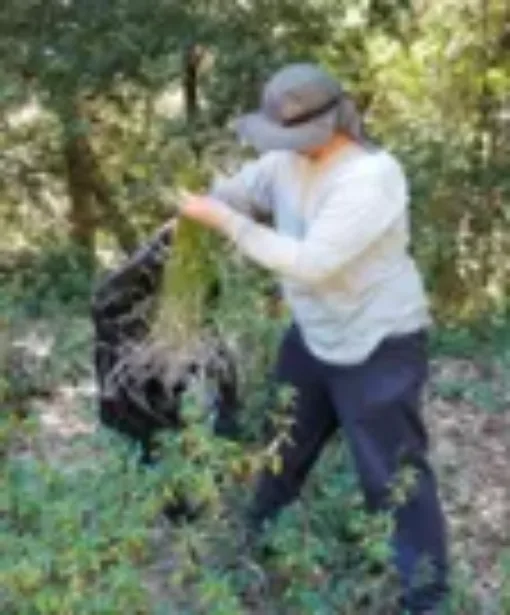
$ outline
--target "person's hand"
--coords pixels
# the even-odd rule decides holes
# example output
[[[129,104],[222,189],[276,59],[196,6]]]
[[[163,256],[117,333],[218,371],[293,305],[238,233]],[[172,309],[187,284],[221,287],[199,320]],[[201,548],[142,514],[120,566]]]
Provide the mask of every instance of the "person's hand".
[[[179,209],[182,215],[208,227],[218,229],[221,227],[221,213],[219,203],[211,197],[189,193],[184,193],[182,197]]]

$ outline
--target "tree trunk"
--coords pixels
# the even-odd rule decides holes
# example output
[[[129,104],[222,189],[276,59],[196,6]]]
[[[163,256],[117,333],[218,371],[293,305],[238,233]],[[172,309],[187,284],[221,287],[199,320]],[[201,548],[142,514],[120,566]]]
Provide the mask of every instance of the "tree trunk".
[[[196,124],[199,115],[198,84],[198,72],[203,53],[199,46],[195,44],[191,44],[184,50],[182,80],[182,87],[187,123],[192,132],[191,137],[191,147],[196,157],[197,161],[200,159],[201,147],[196,134]]]
[[[83,143],[83,136],[67,137],[64,146],[64,152],[70,201],[69,218],[71,239],[79,251],[80,258],[89,271],[93,270],[95,258],[95,234],[97,223],[94,210],[94,198],[84,154]]]
[[[197,45],[191,44],[185,50],[184,55],[183,78],[183,86],[185,106],[187,120],[191,123],[196,120],[199,111],[198,94],[198,70],[201,57],[201,52]]]
[[[114,192],[103,172],[87,136],[81,132],[77,134],[73,131],[73,127],[82,117],[75,103],[70,114],[68,109],[62,119],[64,130],[64,153],[67,170],[69,193],[71,203],[69,215],[71,238],[90,262],[94,262],[95,232],[100,224],[104,225],[115,237],[121,249],[128,254],[134,251],[138,244],[138,235],[135,228],[124,215],[115,199]]]

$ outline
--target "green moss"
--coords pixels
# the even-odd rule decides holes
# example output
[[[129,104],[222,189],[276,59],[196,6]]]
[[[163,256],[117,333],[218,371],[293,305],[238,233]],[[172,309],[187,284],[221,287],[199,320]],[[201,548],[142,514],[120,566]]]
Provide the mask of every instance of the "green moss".
[[[166,342],[177,350],[182,349],[194,338],[198,337],[205,321],[207,308],[207,296],[218,277],[219,257],[222,240],[216,233],[189,219],[181,218],[177,223],[168,260],[165,267],[158,308],[153,331],[156,339]],[[183,170],[175,179],[177,184],[193,191],[202,191],[208,184],[210,179],[207,171],[195,167]]]
[[[217,256],[220,240],[212,232],[189,220],[183,219],[178,223],[170,255],[165,267],[158,311],[154,326],[154,333],[158,339],[163,338],[173,345],[180,346],[199,333],[206,316],[206,298],[217,276]]]

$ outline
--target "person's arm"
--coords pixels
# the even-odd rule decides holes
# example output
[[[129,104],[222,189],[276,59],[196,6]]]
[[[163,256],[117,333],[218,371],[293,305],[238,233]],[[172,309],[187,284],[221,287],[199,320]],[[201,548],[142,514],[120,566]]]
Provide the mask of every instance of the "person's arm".
[[[214,199],[228,204],[239,213],[251,216],[257,219],[264,219],[270,217],[272,210],[272,185],[277,162],[275,154],[267,154],[257,160],[248,162],[234,175],[229,177],[217,177],[213,182],[207,194]]]
[[[247,256],[262,266],[275,272],[311,285],[320,285],[345,264],[368,248],[374,240],[383,235],[404,212],[407,205],[407,188],[405,178],[398,164],[390,158],[381,165],[381,160],[369,162],[366,167],[357,169],[348,177],[342,179],[334,186],[316,219],[302,240],[282,235],[255,222],[219,202],[217,206],[221,209],[219,227]]]

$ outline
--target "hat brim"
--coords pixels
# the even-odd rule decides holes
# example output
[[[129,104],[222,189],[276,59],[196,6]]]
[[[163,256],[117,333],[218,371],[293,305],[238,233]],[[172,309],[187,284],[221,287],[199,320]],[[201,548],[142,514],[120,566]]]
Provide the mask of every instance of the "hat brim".
[[[319,117],[302,124],[286,127],[271,121],[263,114],[259,112],[250,113],[240,117],[235,121],[234,126],[237,136],[260,152],[275,150],[283,150],[302,151],[323,145],[328,142],[335,130],[337,117],[337,109],[335,108]]]

